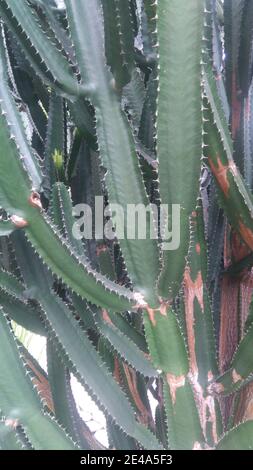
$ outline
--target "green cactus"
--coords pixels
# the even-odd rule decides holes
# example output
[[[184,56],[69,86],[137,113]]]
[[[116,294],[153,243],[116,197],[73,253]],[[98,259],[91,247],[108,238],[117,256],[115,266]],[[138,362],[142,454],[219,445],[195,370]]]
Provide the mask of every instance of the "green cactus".
[[[71,375],[75,376],[105,416],[109,449],[225,450],[253,449],[253,358],[251,352],[253,341],[253,276],[253,163],[253,67],[252,2],[223,0],[65,0],[60,8],[55,0],[0,0],[0,373],[0,449],[96,449],[104,448],[81,417],[71,387]],[[43,369],[16,337],[13,322],[46,339],[47,371]],[[98,203],[101,212],[98,226]]]

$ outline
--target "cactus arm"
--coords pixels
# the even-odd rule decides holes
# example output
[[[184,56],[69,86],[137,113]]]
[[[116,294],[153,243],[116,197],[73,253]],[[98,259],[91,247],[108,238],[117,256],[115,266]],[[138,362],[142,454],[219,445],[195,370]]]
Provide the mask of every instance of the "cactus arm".
[[[104,322],[100,321],[100,325],[96,324],[94,316],[95,310],[88,305],[86,301],[84,301],[79,297],[75,295],[72,295],[72,299],[73,305],[78,315],[83,322],[86,329],[91,328],[96,330],[99,329],[103,335],[103,331],[107,331],[107,330],[111,324],[113,331],[111,337],[112,345],[118,352],[120,356],[122,356],[120,340],[121,336],[128,339],[130,343],[130,349],[133,343],[137,349],[139,356],[140,352],[147,354],[147,347],[145,337],[134,328],[121,314],[110,311],[106,311],[107,324],[106,325],[108,328],[103,329]],[[114,333],[116,336],[117,348],[116,343],[113,341]],[[126,360],[131,364],[130,360],[125,357]],[[112,331],[108,332],[109,336]],[[99,314],[102,316],[102,313]]]
[[[124,311],[134,306],[134,296],[129,290],[114,283],[108,280],[103,276],[93,270],[88,264],[84,265],[73,253],[71,255],[71,249],[60,235],[56,228],[52,228],[48,219],[39,215],[35,223],[27,227],[26,233],[33,246],[53,272],[78,294],[92,303],[105,308],[113,309],[116,311]]]
[[[1,114],[0,121],[0,134],[1,142],[0,165],[0,179],[1,183],[0,204],[9,213],[18,215],[22,218],[23,214],[22,209],[24,209],[25,204],[23,203],[24,199],[27,201],[29,197],[29,180],[23,170],[23,166],[17,155],[17,149],[14,141],[10,139],[11,135],[10,130],[8,129],[5,117]],[[17,199],[19,202],[19,211],[17,214],[15,211],[17,207]],[[8,160],[6,157],[8,154]]]
[[[52,75],[53,80],[60,84],[64,91],[71,96],[79,95],[80,91],[80,87],[76,79],[71,71],[70,65],[65,57],[49,39],[40,26],[36,19],[36,15],[28,5],[26,2],[17,2],[14,0],[9,1],[1,0],[0,5],[0,11],[2,16],[14,34],[18,34],[18,39],[21,39],[22,46],[24,45],[27,53],[26,42],[28,38],[30,43],[29,57],[32,66],[34,63],[33,55],[37,53],[41,60]],[[13,26],[16,20],[18,26]]]
[[[189,254],[188,265],[186,269],[184,281],[186,312],[186,327],[188,340],[189,360],[187,355],[183,336],[174,313],[170,310],[150,311],[144,313],[144,320],[146,335],[152,359],[156,367],[165,373],[164,388],[165,409],[167,415],[168,437],[170,448],[186,448],[191,449],[198,446],[212,445],[217,441],[221,426],[219,410],[213,397],[205,393],[209,379],[217,374],[216,350],[215,346],[211,312],[209,301],[205,285],[207,273],[207,261],[201,207],[192,216],[191,250]],[[198,397],[198,411],[193,397]],[[203,343],[205,347],[205,357],[203,357]]]
[[[252,450],[253,446],[253,441],[252,437],[253,433],[253,421],[249,420],[240,424],[225,434],[219,442],[215,450]]]
[[[201,446],[204,440],[197,409],[194,399],[193,392],[188,379],[189,367],[187,352],[184,339],[175,315],[171,308],[165,306],[158,311],[150,310],[144,313],[144,320],[145,332],[152,361],[157,369],[162,371],[164,376],[164,393],[165,409],[167,418],[168,438],[168,444],[171,449],[193,449],[196,442]]]
[[[123,315],[109,311],[107,313],[111,323],[124,335],[129,338],[129,340],[135,344],[143,353],[148,354],[147,347],[144,335],[143,335],[125,319]],[[80,317],[84,322],[88,317],[92,319],[89,324],[91,328],[96,328],[94,317],[92,316],[92,312],[90,308],[85,301],[81,300],[80,297],[72,296],[73,304],[77,312]]]
[[[15,45],[15,59],[18,55],[18,61],[19,65],[22,64],[23,68],[28,72],[30,76],[35,73],[39,79],[43,81],[47,86],[53,86],[53,78],[46,66],[37,54],[36,55],[29,40],[19,27],[17,20],[12,15],[11,11],[7,9],[5,4],[1,2],[0,7],[1,16],[7,27],[8,32],[8,36],[11,36],[12,44],[14,41],[18,41],[18,45],[19,46]],[[61,90],[58,87],[57,89],[60,93]]]
[[[157,376],[157,372],[150,362],[150,358],[146,357],[147,353],[144,337],[137,332],[120,314],[113,313],[104,309],[102,311],[96,310],[76,296],[72,296],[73,305],[79,317],[83,323],[86,329],[90,328],[100,333],[103,337],[107,339],[111,349],[116,352],[119,356],[145,377],[153,377]]]
[[[54,405],[55,415],[57,419],[70,434],[79,445],[81,449],[88,450],[91,448],[89,444],[86,440],[82,428],[82,421],[76,408],[71,389],[70,378],[69,372],[60,359],[51,341],[47,341],[47,357],[48,377]]]
[[[120,109],[116,94],[112,87],[111,77],[105,65],[104,51],[100,20],[100,14],[97,0],[85,2],[76,2],[72,0],[68,0],[66,4],[71,33],[80,67],[83,80],[88,84],[93,84],[94,92],[90,99],[95,108],[97,135],[99,150],[103,166],[107,169],[105,181],[109,196],[110,204],[118,204],[124,210],[124,239],[120,239],[120,245],[125,261],[129,276],[132,280],[134,285],[150,303],[156,304],[157,298],[155,289],[159,266],[157,241],[149,238],[149,232],[145,240],[131,239],[126,234],[127,204],[137,205],[142,203],[146,208],[148,200],[134,147],[133,137],[126,119]],[[94,60],[90,61],[90,51],[92,47]],[[151,231],[153,228],[153,221],[151,216]],[[148,251],[149,257],[145,256]],[[129,221],[128,226],[133,222]]]
[[[148,359],[144,355],[143,353],[127,336],[114,326],[112,321],[109,315],[106,310],[103,310],[102,313],[98,312],[94,312],[94,317],[96,325],[103,337],[107,339],[114,350],[118,352],[121,357],[136,370],[146,377],[157,377],[157,372],[152,366]]]
[[[189,354],[190,368],[189,379],[195,394],[198,398],[198,406],[203,432],[206,440],[209,446],[213,446],[217,441],[221,426],[220,413],[218,413],[218,403],[213,396],[206,393],[206,388],[209,382],[218,374],[217,355],[214,333],[214,328],[210,302],[206,285],[207,275],[207,257],[202,208],[200,205],[192,215],[191,220],[191,247],[188,259],[188,264],[185,271],[184,280],[185,317]]]
[[[55,223],[63,235],[69,243],[75,252],[78,257],[82,258],[87,260],[84,254],[84,247],[81,240],[77,240],[73,235],[72,230],[75,220],[72,214],[72,202],[70,196],[66,187],[63,183],[56,183],[53,185],[52,192],[51,205],[52,217]]]
[[[34,307],[27,302],[21,300],[16,297],[9,294],[2,290],[1,285],[0,286],[0,291],[1,295],[0,304],[4,310],[11,320],[25,328],[25,329],[42,336],[46,335],[45,329],[41,321],[40,314],[40,310],[36,307]]]
[[[234,162],[232,154],[232,142],[228,127],[220,104],[219,98],[217,94],[215,82],[210,69],[207,67],[205,71],[205,91],[208,103],[210,104],[208,114],[206,114],[207,149],[208,161],[215,178],[217,184],[220,189],[220,197],[222,205],[232,225],[250,249],[253,249],[253,209],[252,198]]]
[[[164,253],[163,267],[159,282],[159,294],[165,299],[176,294],[182,281],[190,238],[189,217],[196,204],[199,184],[200,164],[202,151],[201,144],[201,134],[202,130],[201,111],[200,66],[202,36],[203,2],[190,2],[174,1],[166,2],[161,0],[158,4],[158,10],[159,78],[158,117],[157,127],[160,192],[162,203],[171,205],[177,202],[181,207],[181,233],[183,237],[180,244],[180,249]],[[149,350],[155,366],[164,372],[164,393],[167,418],[169,445],[173,448],[185,448],[192,449],[195,445],[202,446],[204,439],[197,410],[194,400],[193,392],[188,380],[189,366],[184,340],[174,313],[164,305],[157,309],[148,309],[144,314],[144,321]],[[185,67],[188,62],[189,68],[185,74]]]
[[[24,287],[22,283],[13,275],[4,270],[0,269],[0,288],[9,295],[19,299],[20,300],[24,300]]]
[[[1,362],[0,372],[1,392],[0,405],[2,413],[8,418],[13,420],[17,420],[21,422],[30,441],[35,448],[40,449],[52,448],[65,449],[74,449],[75,447],[71,440],[67,437],[63,431],[51,417],[42,411],[42,405],[28,375],[21,357],[10,326],[2,310],[0,317],[1,329],[1,344],[0,348]]]
[[[58,40],[59,45],[61,45],[67,56],[70,61],[75,65],[75,59],[74,55],[73,46],[71,40],[66,32],[61,25],[60,18],[56,16],[54,11],[52,7],[43,1],[37,0],[37,4],[36,7],[39,7],[43,13],[46,20],[47,25],[47,29],[49,30],[52,35],[53,32],[53,38]],[[40,14],[40,19],[42,16]]]
[[[24,128],[14,100],[9,90],[7,69],[7,64],[2,37],[0,40],[0,75],[1,85],[0,94],[1,110],[6,119],[11,125],[11,134],[17,143],[21,157],[23,158],[24,164],[30,176],[34,190],[39,190],[41,185],[42,177],[41,169],[33,151],[27,141]]]
[[[121,331],[121,333],[129,338],[139,349],[145,353],[147,353],[147,346],[144,335],[143,335],[133,327],[133,325],[128,322],[122,315],[118,314],[116,314],[113,312],[108,311],[108,315],[111,321],[115,327]]]
[[[43,177],[40,160],[28,141],[21,117],[20,112],[18,112],[16,103],[9,89],[9,80],[8,67],[2,37],[0,40],[0,78],[1,82],[0,99],[2,113],[10,124],[11,134],[19,149],[20,157],[23,159],[24,165],[29,175],[34,190],[40,190]]]
[[[71,288],[82,297],[94,304],[117,311],[122,311],[127,310],[136,303],[134,300],[134,295],[127,289],[114,283],[92,269],[89,264],[85,264],[76,257],[59,233],[56,228],[52,228],[49,220],[39,214],[34,224],[27,227],[26,232],[28,238],[35,249],[54,273],[58,275]]]
[[[201,134],[202,130],[200,71],[204,2],[196,0],[190,1],[176,0],[168,1],[162,0],[158,2],[157,23],[158,28],[159,70],[158,76],[159,82],[157,128],[157,149],[159,165],[159,174],[161,202],[168,205],[169,215],[171,211],[171,204],[179,204],[181,217],[180,228],[181,237],[179,249],[165,251],[163,257],[163,267],[159,282],[159,293],[163,298],[173,297],[177,293],[182,281],[189,244],[190,236],[189,217],[196,205],[198,193],[202,150]]]
[[[37,334],[45,335],[45,330],[40,318],[40,311],[38,309],[27,302],[25,287],[21,282],[12,275],[6,271],[0,270],[0,291],[1,295],[0,300],[0,304],[4,309],[5,313],[9,315],[10,318],[28,330],[30,330]]]
[[[102,0],[103,13],[105,37],[105,51],[107,63],[110,68],[115,79],[117,88],[119,91],[130,81],[131,73],[134,63],[134,37],[133,22],[131,13],[129,0]]]

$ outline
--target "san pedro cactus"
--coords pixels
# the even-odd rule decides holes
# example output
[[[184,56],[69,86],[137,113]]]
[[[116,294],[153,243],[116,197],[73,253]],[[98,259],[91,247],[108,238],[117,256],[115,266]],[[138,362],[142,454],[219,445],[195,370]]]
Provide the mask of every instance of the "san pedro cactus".
[[[223,0],[66,0],[59,5],[56,0],[0,0],[0,410],[0,449],[104,449],[81,417],[71,387],[71,377],[75,376],[104,414],[109,449],[229,450],[253,449],[253,354],[253,273],[253,129],[252,34],[253,10],[251,2]],[[15,323],[46,339],[47,370],[43,370],[15,334]],[[102,231],[98,221],[98,209],[102,210]]]

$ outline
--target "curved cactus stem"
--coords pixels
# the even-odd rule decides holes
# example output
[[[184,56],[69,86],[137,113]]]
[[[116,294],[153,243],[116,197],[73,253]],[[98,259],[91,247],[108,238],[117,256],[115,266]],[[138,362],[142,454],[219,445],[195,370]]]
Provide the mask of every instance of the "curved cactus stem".
[[[2,35],[1,34],[0,43],[0,77],[1,83],[0,96],[1,110],[3,118],[9,123],[11,135],[11,138],[14,139],[19,149],[21,159],[23,159],[24,165],[29,174],[34,190],[39,190],[42,182],[42,175],[38,160],[31,147],[28,143],[24,128],[14,100],[12,95],[11,95],[8,83],[8,69]]]
[[[116,93],[113,87],[112,77],[105,65],[105,60],[103,42],[103,35],[101,29],[101,16],[98,1],[78,2],[67,0],[66,4],[71,33],[79,62],[82,78],[88,84],[93,84],[94,92],[90,99],[95,108],[96,128],[100,157],[103,165],[106,169],[105,181],[108,192],[110,204],[115,204],[122,210],[118,223],[123,230],[123,234],[118,233],[120,245],[129,275],[136,289],[153,305],[157,304],[156,283],[159,268],[157,240],[152,239],[156,234],[152,208],[147,217],[147,228],[144,240],[136,238],[136,234],[130,237],[128,231],[133,224],[133,219],[129,220],[127,206],[147,207],[149,203],[135,151],[133,138],[125,116],[120,109]],[[90,51],[92,47],[94,60],[90,61]],[[149,257],[145,256],[148,251]]]
[[[0,295],[1,293],[0,305],[4,310],[11,320],[25,328],[25,329],[42,336],[46,335],[45,329],[41,321],[40,315],[41,313],[39,308],[29,304],[25,299],[23,301],[14,295],[15,293],[11,294],[2,289],[2,286],[0,282]]]
[[[126,363],[131,365],[136,370],[146,377],[157,377],[157,371],[153,367],[147,354],[147,348],[145,342],[145,338],[132,327],[120,314],[111,312],[104,309],[100,310],[96,310],[76,296],[72,296],[73,305],[81,321],[83,322],[85,329],[91,329],[101,334],[104,339],[106,338],[111,349],[117,353]]]
[[[217,353],[214,334],[214,328],[210,301],[206,285],[207,275],[207,256],[202,207],[198,206],[191,216],[191,246],[187,265],[184,276],[184,286],[185,320],[186,326],[190,368],[189,379],[197,401],[201,424],[207,444],[211,447],[216,444],[222,428],[221,418],[218,402],[214,397],[207,392],[207,384],[218,374]]]
[[[242,239],[251,250],[253,249],[253,204],[252,197],[243,180],[237,167],[234,162],[232,153],[233,151],[232,142],[229,130],[220,102],[217,92],[215,81],[211,69],[207,66],[205,67],[204,80],[205,92],[207,100],[207,107],[205,129],[207,134],[206,138],[207,146],[205,153],[208,157],[208,162],[220,191],[219,191],[221,203],[233,227],[240,235]]]
[[[82,421],[78,413],[72,393],[71,388],[69,371],[63,364],[54,347],[51,341],[47,341],[47,355],[48,377],[54,405],[55,415],[58,420],[70,434],[79,445],[81,449],[87,450],[92,449],[85,437],[82,426]]]
[[[139,351],[143,352],[146,356],[148,353],[145,337],[131,325],[123,315],[107,310],[107,324],[113,325],[118,332],[120,337],[122,335],[127,337],[131,343],[135,344]],[[75,309],[78,315],[83,322],[85,326],[85,328],[89,328],[97,330],[98,325],[96,325],[95,320],[93,314],[94,309],[79,297],[75,295],[72,295],[72,302]]]
[[[108,340],[114,350],[118,352],[121,357],[136,370],[146,377],[157,377],[157,372],[148,359],[144,355],[142,351],[136,346],[134,342],[130,339],[116,327],[111,319],[109,314],[106,310],[102,310],[102,312],[94,312],[94,319],[97,327],[102,336]]]
[[[32,385],[32,382],[24,366],[24,363],[21,357],[10,326],[10,325],[1,309],[0,316],[1,331],[0,352],[1,359],[0,364],[0,378],[1,388],[0,407],[2,412],[12,425],[17,426],[20,422],[24,428],[29,440],[35,449],[76,449],[74,443],[67,437],[62,428],[60,428],[53,418],[42,410],[42,404],[38,395]],[[8,393],[11,389],[12,393]]]
[[[67,33],[63,27],[62,22],[61,14],[56,15],[52,3],[52,6],[46,2],[39,0],[35,1],[37,9],[43,14],[38,15],[41,21],[42,25],[46,25],[46,33],[51,34],[53,42],[58,41],[59,45],[63,50],[69,61],[70,61],[74,66],[76,62],[74,54],[73,45]]]
[[[80,259],[84,259],[87,263],[87,259],[85,255],[84,246],[81,240],[76,239],[73,234],[73,227],[75,220],[73,214],[72,201],[66,186],[62,183],[55,183],[52,188],[51,204],[50,209],[54,223],[55,223],[62,234],[67,241]]]
[[[34,221],[34,223],[28,226],[26,232],[28,238],[35,249],[53,272],[78,294],[92,303],[99,306],[117,311],[122,311],[130,309],[135,305],[134,294],[127,289],[114,283],[95,271],[88,263],[78,259],[75,254],[61,236],[57,229],[52,227],[49,220],[39,214]]]

